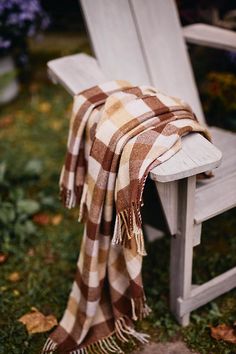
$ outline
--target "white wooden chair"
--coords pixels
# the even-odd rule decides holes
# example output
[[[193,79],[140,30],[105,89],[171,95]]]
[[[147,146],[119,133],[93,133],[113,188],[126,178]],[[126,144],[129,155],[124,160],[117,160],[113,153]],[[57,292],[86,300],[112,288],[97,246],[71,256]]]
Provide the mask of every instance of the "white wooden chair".
[[[48,63],[49,73],[53,81],[60,83],[72,94],[108,79],[126,79],[135,84],[152,84],[167,93],[185,99],[192,107],[200,120],[204,123],[204,117],[192,71],[185,41],[218,48],[236,50],[236,34],[230,31],[203,24],[197,24],[181,28],[180,22],[174,0],[81,0],[81,4],[97,60],[83,53],[53,60]],[[195,133],[183,138],[182,150],[168,161],[153,169],[150,176],[155,182],[171,235],[176,235],[171,239],[170,306],[180,324],[188,325],[190,312],[236,286],[236,267],[199,286],[192,285],[192,268],[193,248],[200,243],[201,228],[202,222],[236,206],[236,135],[212,126],[210,130],[215,144],[219,150],[200,135]],[[220,164],[222,156],[220,150],[224,153],[220,167],[214,172],[215,176],[207,181],[196,183],[196,174],[215,168]]]

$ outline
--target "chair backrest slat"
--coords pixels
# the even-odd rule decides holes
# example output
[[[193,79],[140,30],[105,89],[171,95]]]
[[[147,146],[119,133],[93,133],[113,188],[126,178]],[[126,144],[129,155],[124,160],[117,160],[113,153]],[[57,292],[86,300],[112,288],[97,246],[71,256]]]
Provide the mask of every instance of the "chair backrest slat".
[[[204,120],[203,114],[187,51],[182,33],[177,11],[174,0],[80,0],[85,17],[95,54],[102,69],[109,78],[114,79],[126,79],[135,84],[152,84],[168,94],[178,96],[187,101],[192,107],[200,120]]]
[[[199,118],[203,121],[203,114],[188,54],[186,49],[186,45],[184,40],[177,10],[174,0],[130,0],[131,2],[140,38],[141,43],[153,84],[168,94],[182,98],[190,104]]]
[[[137,33],[136,27],[133,20],[129,2],[128,0],[80,0],[94,51],[101,67],[107,76],[112,79],[126,79],[136,84],[150,83],[150,80]]]

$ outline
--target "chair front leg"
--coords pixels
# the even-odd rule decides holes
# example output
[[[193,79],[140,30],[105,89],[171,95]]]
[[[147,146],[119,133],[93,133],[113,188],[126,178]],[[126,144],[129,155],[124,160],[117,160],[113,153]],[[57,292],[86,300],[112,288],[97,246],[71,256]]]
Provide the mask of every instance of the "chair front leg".
[[[170,305],[172,313],[174,314],[178,322],[183,326],[189,325],[189,319],[190,313],[187,313],[182,316],[180,316],[178,301],[179,296],[184,299],[190,295],[192,284],[192,267],[193,253],[195,229],[194,222],[194,206],[196,182],[196,176],[192,176],[190,177],[179,180],[178,185],[178,216],[177,220],[178,224],[177,232],[175,236],[171,236],[170,277]]]

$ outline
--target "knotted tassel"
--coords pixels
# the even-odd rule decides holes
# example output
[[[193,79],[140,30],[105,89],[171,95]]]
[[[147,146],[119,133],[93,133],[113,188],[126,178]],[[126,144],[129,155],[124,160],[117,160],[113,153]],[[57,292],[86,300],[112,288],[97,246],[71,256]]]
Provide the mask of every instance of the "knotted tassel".
[[[141,215],[139,209],[139,207],[134,203],[130,209],[126,209],[118,213],[116,217],[113,236],[112,240],[112,244],[117,245],[117,244],[124,245],[128,244],[131,239],[134,238],[136,243],[137,253],[143,256],[147,254],[145,249],[143,232],[141,225]]]

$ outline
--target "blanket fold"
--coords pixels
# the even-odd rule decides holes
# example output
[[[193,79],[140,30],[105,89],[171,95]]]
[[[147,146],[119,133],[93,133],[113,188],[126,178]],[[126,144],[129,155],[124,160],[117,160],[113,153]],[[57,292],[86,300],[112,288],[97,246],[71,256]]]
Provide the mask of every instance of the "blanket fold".
[[[59,325],[46,342],[42,353],[52,353],[56,350],[60,353],[80,354],[99,353],[123,353],[120,344],[134,338],[143,343],[147,342],[148,335],[135,331],[133,323],[149,314],[150,310],[146,302],[141,276],[142,258],[146,254],[142,229],[142,219],[141,214],[142,196],[148,174],[152,168],[170,158],[181,148],[181,136],[191,132],[200,132],[209,138],[208,132],[198,122],[190,107],[182,100],[165,95],[153,87],[143,86],[134,86],[125,81],[112,81],[88,89],[75,96],[69,132],[66,157],[60,178],[61,199],[68,209],[79,205],[79,220],[84,222],[84,231],[75,278],[64,315]]]

